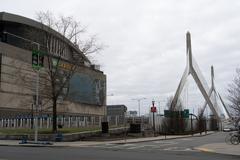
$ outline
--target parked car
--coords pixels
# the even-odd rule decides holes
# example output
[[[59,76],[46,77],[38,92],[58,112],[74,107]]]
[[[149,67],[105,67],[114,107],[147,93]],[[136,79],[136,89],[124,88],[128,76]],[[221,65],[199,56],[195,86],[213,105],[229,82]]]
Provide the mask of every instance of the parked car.
[[[228,125],[224,126],[223,130],[224,132],[237,131],[237,128],[235,126],[231,125]]]

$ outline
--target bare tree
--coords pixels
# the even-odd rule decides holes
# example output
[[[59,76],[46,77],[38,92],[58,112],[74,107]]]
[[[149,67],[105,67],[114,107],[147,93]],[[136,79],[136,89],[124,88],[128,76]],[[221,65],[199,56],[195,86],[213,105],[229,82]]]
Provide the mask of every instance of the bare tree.
[[[37,20],[43,24],[54,30],[55,30],[61,34],[66,38],[73,43],[80,49],[83,54],[88,56],[88,55],[92,54],[97,53],[103,49],[104,45],[98,43],[96,35],[89,36],[83,34],[86,33],[86,27],[82,26],[80,22],[77,21],[72,17],[59,16],[57,19],[52,12],[48,11],[45,12],[41,11],[37,13]]]
[[[237,68],[236,71],[236,75],[233,80],[231,84],[229,84],[228,93],[228,98],[230,102],[230,107],[234,112],[236,116],[240,116],[240,68]]]
[[[66,91],[68,87],[69,82],[71,78],[77,70],[79,65],[84,65],[84,61],[90,62],[86,56],[93,53],[96,53],[102,49],[102,47],[96,43],[96,38],[97,37],[93,36],[87,39],[81,39],[81,34],[85,33],[85,28],[81,26],[79,22],[78,22],[72,17],[59,16],[57,19],[51,12],[47,11],[48,12],[37,12],[37,20],[49,29],[49,32],[44,32],[43,41],[43,46],[47,53],[47,66],[44,67],[46,74],[41,77],[45,79],[46,83],[41,85],[43,86],[40,91],[40,94],[45,98],[51,100],[52,109],[53,113],[53,126],[52,130],[54,133],[57,132],[57,102],[60,97],[64,99],[66,96]],[[73,42],[75,50],[67,51],[66,41]],[[57,38],[51,33],[56,31],[62,35]],[[57,40],[57,45],[55,44]]]
[[[183,105],[181,99],[179,99],[175,108],[173,109],[171,106],[171,104],[174,98],[175,97],[171,96],[167,99],[166,107],[167,106],[169,110],[174,111],[174,110],[179,111],[183,110]]]

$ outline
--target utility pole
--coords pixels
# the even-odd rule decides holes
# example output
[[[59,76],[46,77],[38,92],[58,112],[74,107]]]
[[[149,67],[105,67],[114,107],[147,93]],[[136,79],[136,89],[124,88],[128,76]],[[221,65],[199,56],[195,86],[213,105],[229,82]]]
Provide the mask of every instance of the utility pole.
[[[143,98],[139,98],[133,99],[131,100],[136,100],[138,102],[138,106],[139,118],[141,116],[140,109],[140,104],[141,100],[145,100],[146,98],[144,96]]]

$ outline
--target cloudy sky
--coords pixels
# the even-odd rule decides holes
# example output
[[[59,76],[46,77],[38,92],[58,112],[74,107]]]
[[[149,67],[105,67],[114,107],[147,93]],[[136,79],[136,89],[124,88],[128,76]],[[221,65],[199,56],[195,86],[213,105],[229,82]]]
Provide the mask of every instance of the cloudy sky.
[[[193,54],[206,80],[210,82],[210,68],[212,64],[215,69],[215,78],[218,91],[226,98],[228,85],[232,80],[234,76],[236,67],[240,67],[240,0],[200,0],[196,1],[190,0],[102,0],[43,0],[39,1],[25,0],[8,0],[0,4],[0,11],[8,12],[28,17],[34,19],[37,11],[44,11],[49,10],[57,14],[72,16],[86,26],[89,34],[97,34],[98,40],[107,46],[95,59],[107,76],[107,89],[108,95],[112,94],[115,96],[107,96],[108,104],[126,104],[129,110],[138,110],[137,101],[131,100],[138,98],[146,98],[141,104],[141,113],[148,112],[152,99],[156,101],[160,101],[161,110],[163,110],[166,99],[175,92],[186,65],[186,52],[185,35],[187,31],[191,31]],[[190,108],[202,103],[196,98],[197,88],[191,79],[189,79],[185,94],[185,99]]]

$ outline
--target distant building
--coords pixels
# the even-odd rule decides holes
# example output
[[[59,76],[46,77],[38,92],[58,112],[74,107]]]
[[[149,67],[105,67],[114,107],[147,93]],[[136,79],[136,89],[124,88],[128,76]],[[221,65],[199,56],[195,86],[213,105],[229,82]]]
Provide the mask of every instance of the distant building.
[[[113,125],[116,124],[116,125],[121,124],[125,123],[124,122],[124,119],[126,111],[127,111],[127,107],[124,105],[107,105],[107,115],[109,123]]]
[[[127,113],[127,117],[137,117],[138,116],[137,111],[128,111]]]

